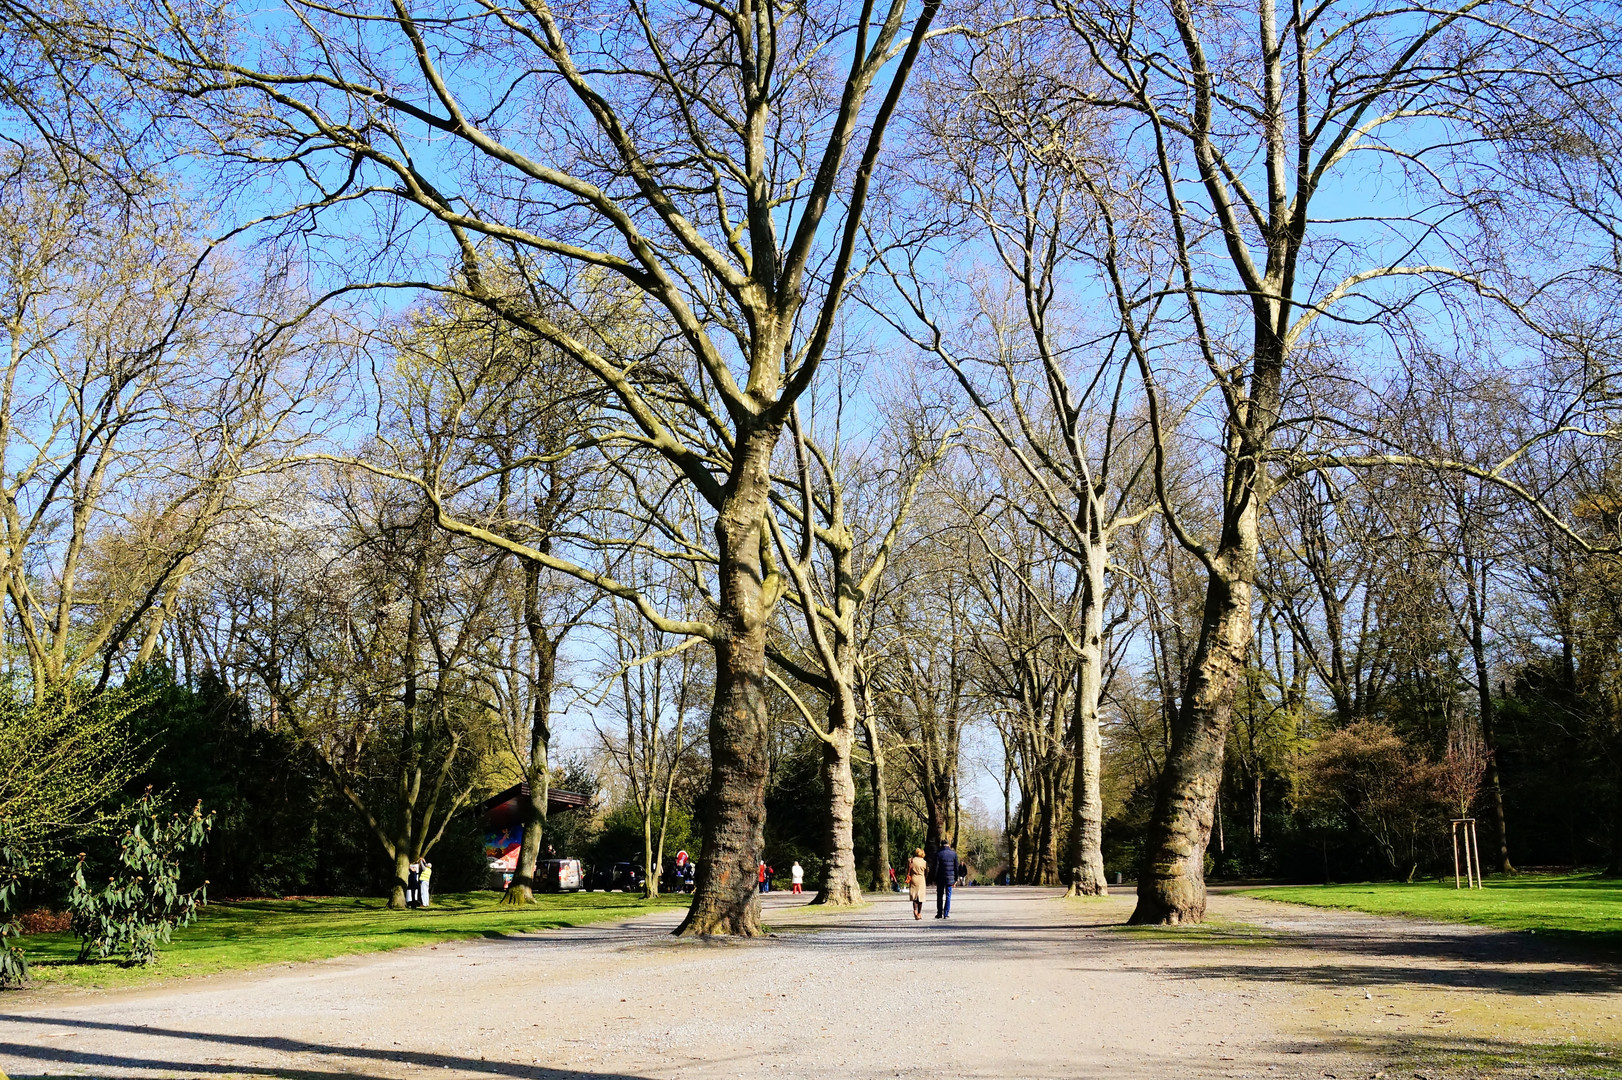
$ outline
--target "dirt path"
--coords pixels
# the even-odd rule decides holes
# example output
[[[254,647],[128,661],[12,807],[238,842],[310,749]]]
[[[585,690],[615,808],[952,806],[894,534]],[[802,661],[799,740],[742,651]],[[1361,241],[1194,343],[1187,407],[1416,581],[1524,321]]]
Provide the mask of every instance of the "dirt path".
[[[13,1076],[388,1078],[432,1075],[450,1078],[897,1077],[1296,1077],[1398,1075],[1478,1075],[1489,1054],[1530,1040],[1547,1075],[1609,1075],[1606,1043],[1622,1040],[1622,970],[1571,961],[1514,935],[1333,913],[1229,897],[1213,897],[1214,926],[1191,934],[1120,930],[1131,898],[1080,903],[1035,888],[961,890],[953,920],[913,922],[903,899],[886,895],[858,912],[825,914],[785,895],[767,898],[776,939],[723,945],[670,940],[677,913],[667,911],[628,923],[449,945],[110,993],[10,995],[0,1001],[0,1070]]]

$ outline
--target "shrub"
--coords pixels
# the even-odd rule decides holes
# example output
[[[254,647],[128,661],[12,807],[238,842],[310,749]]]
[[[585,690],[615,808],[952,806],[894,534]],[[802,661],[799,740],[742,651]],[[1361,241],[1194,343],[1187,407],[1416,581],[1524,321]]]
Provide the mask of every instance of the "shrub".
[[[1393,872],[1414,875],[1429,840],[1445,830],[1449,789],[1442,771],[1386,724],[1361,720],[1321,739],[1307,756],[1300,780],[1300,795],[1303,806],[1328,814],[1342,813],[1357,824],[1379,850]]]
[[[0,986],[24,984],[29,978],[28,966],[21,949],[16,943],[23,933],[21,925],[7,917],[16,899],[22,874],[29,867],[26,858],[6,841],[0,839]]]
[[[121,840],[118,856],[119,869],[104,886],[92,887],[85,878],[85,856],[81,854],[73,872],[69,907],[72,917],[72,932],[81,940],[80,960],[125,954],[127,964],[145,964],[156,958],[158,942],[169,943],[173,929],[187,925],[195,918],[197,905],[206,901],[206,883],[186,893],[179,886],[181,855],[203,843],[214,816],[203,814],[200,802],[185,819],[176,813],[164,822],[149,788],[136,807],[136,823]]]

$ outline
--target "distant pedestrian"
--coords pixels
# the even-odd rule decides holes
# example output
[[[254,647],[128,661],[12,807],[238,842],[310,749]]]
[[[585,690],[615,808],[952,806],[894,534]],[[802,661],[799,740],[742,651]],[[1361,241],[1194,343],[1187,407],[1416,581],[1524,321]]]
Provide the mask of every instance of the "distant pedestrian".
[[[896,869],[892,866],[888,866],[888,876],[890,891],[895,892],[900,892],[901,888],[898,882]]]
[[[796,859],[791,868],[792,893],[801,895],[804,875],[804,869]]]
[[[934,870],[937,891],[937,919],[945,919],[950,917],[951,896],[954,883],[957,877],[959,862],[957,854],[950,844],[945,844],[936,852]]]
[[[955,882],[956,885],[962,885],[966,883],[968,872],[967,864],[959,860]]]
[[[772,892],[775,868],[767,864],[765,872],[765,892]]]
[[[426,908],[431,906],[430,882],[432,871],[432,864],[424,858],[419,871],[419,898],[421,907]]]
[[[906,875],[910,900],[912,905],[915,920],[921,918],[928,865],[924,857],[924,850],[919,847],[909,861]]]
[[[406,903],[408,907],[415,907],[419,905],[420,891],[420,862],[414,861],[408,865],[408,871],[406,891]]]
[[[757,875],[759,893],[764,894],[768,891],[768,881],[767,868],[765,862],[761,861],[758,866]]]

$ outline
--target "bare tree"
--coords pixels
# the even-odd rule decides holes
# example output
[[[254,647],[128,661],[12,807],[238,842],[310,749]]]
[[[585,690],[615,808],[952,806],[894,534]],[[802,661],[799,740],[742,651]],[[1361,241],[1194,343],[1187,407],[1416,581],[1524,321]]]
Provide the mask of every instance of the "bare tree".
[[[1290,399],[1301,360],[1332,341],[1328,326],[1403,325],[1418,296],[1455,296],[1507,309],[1512,320],[1524,311],[1486,244],[1471,248],[1471,225],[1493,215],[1492,187],[1471,170],[1491,154],[1491,118],[1481,106],[1501,87],[1537,82],[1550,72],[1597,63],[1605,47],[1603,28],[1555,5],[1477,0],[1435,8],[1398,0],[1354,7],[1333,2],[1283,11],[1271,0],[1219,12],[1176,3],[1139,5],[1127,18],[1114,6],[1067,0],[1060,9],[1101,82],[1077,90],[1094,108],[1119,121],[1118,158],[1132,174],[1152,178],[1158,195],[1136,207],[1162,272],[1143,276],[1178,312],[1159,321],[1181,328],[1181,341],[1142,333],[1143,313],[1129,302],[1136,289],[1112,288],[1124,331],[1148,391],[1159,450],[1166,450],[1165,410],[1172,350],[1195,361],[1215,393],[1206,431],[1221,514],[1208,539],[1186,526],[1162,485],[1162,505],[1177,539],[1202,562],[1207,578],[1206,604],[1175,717],[1139,884],[1135,922],[1174,923],[1203,917],[1203,868],[1234,698],[1251,642],[1261,515],[1277,484],[1276,461],[1310,423],[1312,387],[1305,387],[1299,414]],[[1386,207],[1372,207],[1354,228],[1314,215],[1313,204],[1330,187],[1379,172],[1381,160],[1402,165],[1401,184]]]
[[[669,10],[611,4],[557,10],[538,0],[510,8],[487,2],[452,20],[405,5],[304,9],[293,26],[224,5],[214,13],[246,30],[220,38],[196,33],[194,13],[158,0],[111,34],[106,53],[128,76],[157,82],[231,163],[290,180],[305,198],[276,212],[313,245],[340,239],[349,256],[348,211],[360,200],[400,227],[373,239],[374,259],[336,267],[341,288],[389,286],[456,292],[563,352],[608,390],[628,423],[623,437],[662,459],[711,509],[718,563],[714,618],[696,621],[668,617],[631,589],[579,563],[459,521],[439,504],[440,524],[628,599],[662,632],[704,637],[716,650],[717,685],[710,727],[712,778],[696,898],[680,933],[758,933],[753,873],[761,842],[765,769],[765,634],[783,583],[762,561],[771,456],[794,404],[815,376],[848,283],[872,176],[888,128],[939,4],[697,5]],[[663,366],[679,379],[651,393],[631,369],[647,352],[558,316],[587,280],[658,316],[670,348],[692,362]],[[418,272],[424,226],[454,254],[450,279]]]
[[[9,465],[0,487],[0,583],[9,604],[9,628],[27,653],[32,690],[39,700],[87,678],[104,689],[122,662],[137,668],[151,660],[159,637],[209,531],[241,509],[233,496],[244,477],[273,466],[297,439],[323,379],[319,330],[277,335],[275,320],[289,305],[274,285],[255,281],[191,239],[183,229],[185,208],[132,202],[91,179],[62,173],[41,149],[26,145],[0,152],[0,331],[5,346],[0,374],[0,449]]]
[[[848,473],[860,468],[860,461],[842,460],[838,443],[826,449],[795,418],[792,422],[797,473],[793,487],[775,498],[790,523],[787,530],[772,522],[778,550],[790,574],[817,669],[794,662],[776,651],[773,661],[819,691],[827,701],[826,722],[820,724],[790,687],[778,680],[823,746],[823,774],[830,801],[830,830],[825,842],[825,874],[814,902],[840,906],[860,903],[853,833],[855,792],[851,761],[859,724],[865,723],[876,770],[883,770],[879,736],[859,702],[862,692],[863,621],[871,625],[873,597],[908,521],[920,483],[945,455],[957,430],[935,439],[916,431],[903,441],[902,454],[888,483],[879,477],[866,476],[862,493],[882,508],[861,516],[847,493]],[[897,489],[889,501],[880,495],[886,485]]]

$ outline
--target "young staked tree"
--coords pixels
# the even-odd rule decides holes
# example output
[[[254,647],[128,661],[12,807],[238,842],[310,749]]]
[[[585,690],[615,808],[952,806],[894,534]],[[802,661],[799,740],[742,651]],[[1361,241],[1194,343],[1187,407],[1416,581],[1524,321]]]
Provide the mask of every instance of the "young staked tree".
[[[1570,70],[1611,85],[1604,14],[1535,0],[1462,0],[1437,7],[1396,0],[1357,5],[1333,0],[1293,8],[1264,0],[1233,8],[1196,7],[1174,0],[1136,5],[1127,16],[1114,4],[1063,0],[1058,10],[1092,65],[1093,80],[1076,92],[1113,124],[1113,167],[1145,180],[1133,208],[1134,258],[1111,258],[1106,273],[1124,337],[1139,367],[1160,452],[1168,449],[1167,399],[1180,370],[1210,384],[1210,409],[1200,414],[1218,520],[1204,536],[1162,487],[1162,509],[1175,536],[1205,569],[1206,600],[1182,687],[1147,838],[1134,923],[1198,921],[1205,909],[1204,864],[1234,699],[1251,643],[1262,512],[1281,479],[1280,459],[1315,449],[1279,433],[1311,430],[1315,387],[1299,384],[1301,362],[1333,344],[1344,356],[1390,346],[1359,327],[1417,330],[1440,308],[1457,324],[1467,314],[1442,302],[1455,296],[1517,314],[1524,283],[1506,275],[1493,244],[1477,242],[1496,212],[1499,181],[1478,171],[1491,162],[1498,117],[1491,104],[1522,87],[1556,83]],[[1350,215],[1325,210],[1361,187],[1379,186],[1384,195]],[[1161,305],[1137,306],[1138,282],[1151,282]],[[1145,331],[1150,312],[1176,335]]]
[[[589,3],[558,8],[533,0],[512,7],[481,2],[454,17],[404,1],[307,9],[283,19],[237,3],[174,4],[150,0],[107,31],[100,54],[123,74],[168,95],[165,107],[191,116],[210,151],[243,175],[276,176],[297,202],[274,210],[308,249],[324,250],[337,287],[403,287],[456,292],[558,349],[608,390],[626,422],[622,437],[660,459],[709,506],[717,561],[713,618],[671,618],[633,588],[578,562],[462,522],[439,505],[439,523],[624,597],[663,632],[701,636],[715,648],[716,688],[709,730],[712,768],[696,897],[679,933],[753,935],[760,929],[753,880],[762,840],[766,770],[765,629],[783,590],[765,531],[772,454],[793,406],[816,376],[852,272],[875,163],[940,0],[846,3]],[[650,390],[611,334],[559,315],[584,289],[623,296],[663,326],[666,381]],[[72,32],[65,24],[39,24],[38,33]]]

